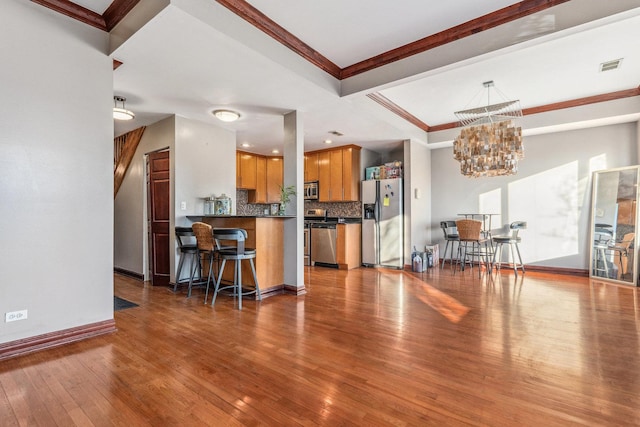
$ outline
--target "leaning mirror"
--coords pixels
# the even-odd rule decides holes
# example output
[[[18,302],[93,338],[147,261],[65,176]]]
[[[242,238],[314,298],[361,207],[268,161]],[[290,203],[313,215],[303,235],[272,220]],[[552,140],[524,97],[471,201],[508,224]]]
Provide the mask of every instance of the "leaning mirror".
[[[593,179],[591,228],[591,238],[590,277],[619,282],[637,286],[637,256],[635,238],[637,223],[637,215],[636,204],[638,197],[638,186],[640,171],[640,166],[628,167],[594,172]]]

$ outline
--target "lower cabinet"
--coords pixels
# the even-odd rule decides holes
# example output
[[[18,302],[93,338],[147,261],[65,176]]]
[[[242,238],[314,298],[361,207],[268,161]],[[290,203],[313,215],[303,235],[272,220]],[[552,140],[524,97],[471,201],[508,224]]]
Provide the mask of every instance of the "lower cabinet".
[[[351,269],[359,267],[361,264],[361,224],[337,224],[337,240],[336,244],[337,258],[338,269]]]

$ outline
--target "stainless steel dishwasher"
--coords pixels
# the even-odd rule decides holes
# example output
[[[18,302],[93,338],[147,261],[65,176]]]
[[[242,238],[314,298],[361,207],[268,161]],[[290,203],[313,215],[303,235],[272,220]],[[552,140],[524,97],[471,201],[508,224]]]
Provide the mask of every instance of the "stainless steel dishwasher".
[[[315,263],[337,266],[336,238],[337,236],[337,224],[333,223],[315,223],[311,225],[311,264],[315,266]]]

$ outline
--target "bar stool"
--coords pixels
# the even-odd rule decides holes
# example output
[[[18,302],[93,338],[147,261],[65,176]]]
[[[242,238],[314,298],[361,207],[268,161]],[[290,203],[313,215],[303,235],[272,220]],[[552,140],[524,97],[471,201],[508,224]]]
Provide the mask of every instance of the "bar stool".
[[[521,257],[518,245],[521,241],[521,237],[517,236],[520,229],[526,229],[527,223],[523,221],[515,221],[510,224],[509,228],[511,231],[511,235],[499,236],[494,236],[492,240],[495,245],[495,250],[493,254],[493,259],[492,264],[496,266],[496,271],[499,272],[502,262],[502,250],[504,245],[508,243],[513,263],[513,268],[516,277],[518,268],[521,268],[523,275],[525,272],[524,266]],[[519,264],[516,263],[515,256],[517,253]],[[496,264],[496,257],[499,251],[500,253]]]
[[[460,241],[458,249],[459,260],[457,264],[462,263],[461,270],[464,271],[464,267],[468,257],[471,257],[470,264],[473,269],[473,259],[477,257],[478,263],[479,278],[481,275],[480,263],[484,260],[487,271],[490,271],[489,256],[489,239],[485,238],[481,233],[482,221],[470,219],[463,219],[456,221]],[[468,249],[471,244],[471,250]],[[454,274],[456,270],[454,267]]]
[[[449,243],[451,243],[450,260],[450,264],[453,265],[454,247],[456,241],[459,244],[460,239],[457,230],[455,221],[441,221],[440,225],[443,231],[444,236],[446,243],[442,260],[441,269],[443,269],[446,258]]]
[[[247,236],[246,230],[235,228],[217,228],[213,230],[213,235],[216,243],[218,255],[222,260],[213,294],[211,305],[214,305],[218,293],[225,289],[233,289],[233,295],[238,297],[238,310],[242,309],[242,295],[256,294],[258,301],[262,299],[255,268],[254,260],[256,256],[256,250],[252,248],[246,248],[245,243]],[[249,260],[255,285],[255,289],[243,292],[242,285],[242,260]],[[234,278],[234,283],[231,285],[220,287],[220,283],[223,275],[225,266],[227,261],[235,261]],[[221,245],[221,241],[236,241],[236,247],[225,247]],[[208,292],[209,284],[207,281],[207,289],[205,295],[205,301],[206,303]]]
[[[192,226],[193,231],[196,237],[197,245],[197,256],[200,263],[201,256],[207,256],[209,266],[206,284],[207,293],[213,272],[213,265],[215,261],[217,253],[211,225],[200,222],[194,222]],[[206,302],[206,295],[205,297],[205,304]]]
[[[175,281],[173,292],[176,292],[179,284],[188,283],[189,296],[190,296],[196,268],[198,271],[198,277],[201,281],[201,276],[199,270],[200,262],[198,254],[197,244],[191,243],[186,243],[187,239],[196,237],[191,227],[186,227],[176,226],[175,229],[176,240],[178,245],[178,249],[180,253],[179,260],[176,272]],[[184,262],[187,257],[189,257],[189,278],[181,280],[182,270],[184,266]],[[194,260],[196,264],[194,267]]]

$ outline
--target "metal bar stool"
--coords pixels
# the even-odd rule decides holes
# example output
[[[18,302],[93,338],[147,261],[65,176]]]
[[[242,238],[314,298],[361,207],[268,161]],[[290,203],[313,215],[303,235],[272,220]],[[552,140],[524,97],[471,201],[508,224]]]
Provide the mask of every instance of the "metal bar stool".
[[[173,292],[176,292],[179,284],[188,283],[188,294],[191,295],[191,291],[196,270],[198,271],[198,276],[199,280],[202,280],[200,272],[200,260],[198,254],[197,244],[191,243],[186,243],[188,239],[195,238],[195,235],[191,227],[186,227],[176,226],[175,229],[176,240],[178,245],[178,249],[180,253],[179,260],[176,272],[175,281]],[[188,279],[181,279],[183,269],[185,260],[189,256],[189,275]]]
[[[256,256],[256,250],[252,248],[246,248],[245,243],[247,236],[246,230],[235,228],[217,228],[213,230],[213,235],[216,243],[218,255],[222,262],[218,274],[211,305],[214,305],[218,293],[225,289],[233,289],[233,295],[238,297],[238,309],[242,310],[242,296],[256,293],[258,301],[262,299],[255,268],[254,260]],[[246,291],[242,290],[242,260],[249,260],[255,285],[255,289]],[[220,287],[221,280],[223,275],[225,266],[227,261],[235,261],[234,278],[234,283],[231,285]],[[220,244],[223,242],[236,241],[236,246],[225,247]],[[208,295],[209,283],[207,281],[207,289],[205,295],[205,303]]]
[[[445,240],[446,242],[442,262],[441,269],[443,269],[447,254],[448,247],[451,242],[450,261],[450,265],[453,266],[454,248],[456,241],[459,244],[460,239],[457,230],[455,221],[441,221],[440,225],[443,231]]]
[[[492,240],[496,246],[494,251],[492,264],[496,266],[496,271],[499,272],[502,264],[502,250],[504,245],[508,243],[512,259],[515,276],[518,274],[518,269],[519,267],[524,275],[525,271],[520,253],[518,245],[521,241],[521,237],[517,236],[520,229],[526,229],[527,223],[523,221],[515,221],[510,224],[509,228],[511,231],[511,235],[499,236],[494,236]],[[519,264],[516,263],[515,256],[517,253]],[[500,251],[497,263],[495,258]]]

